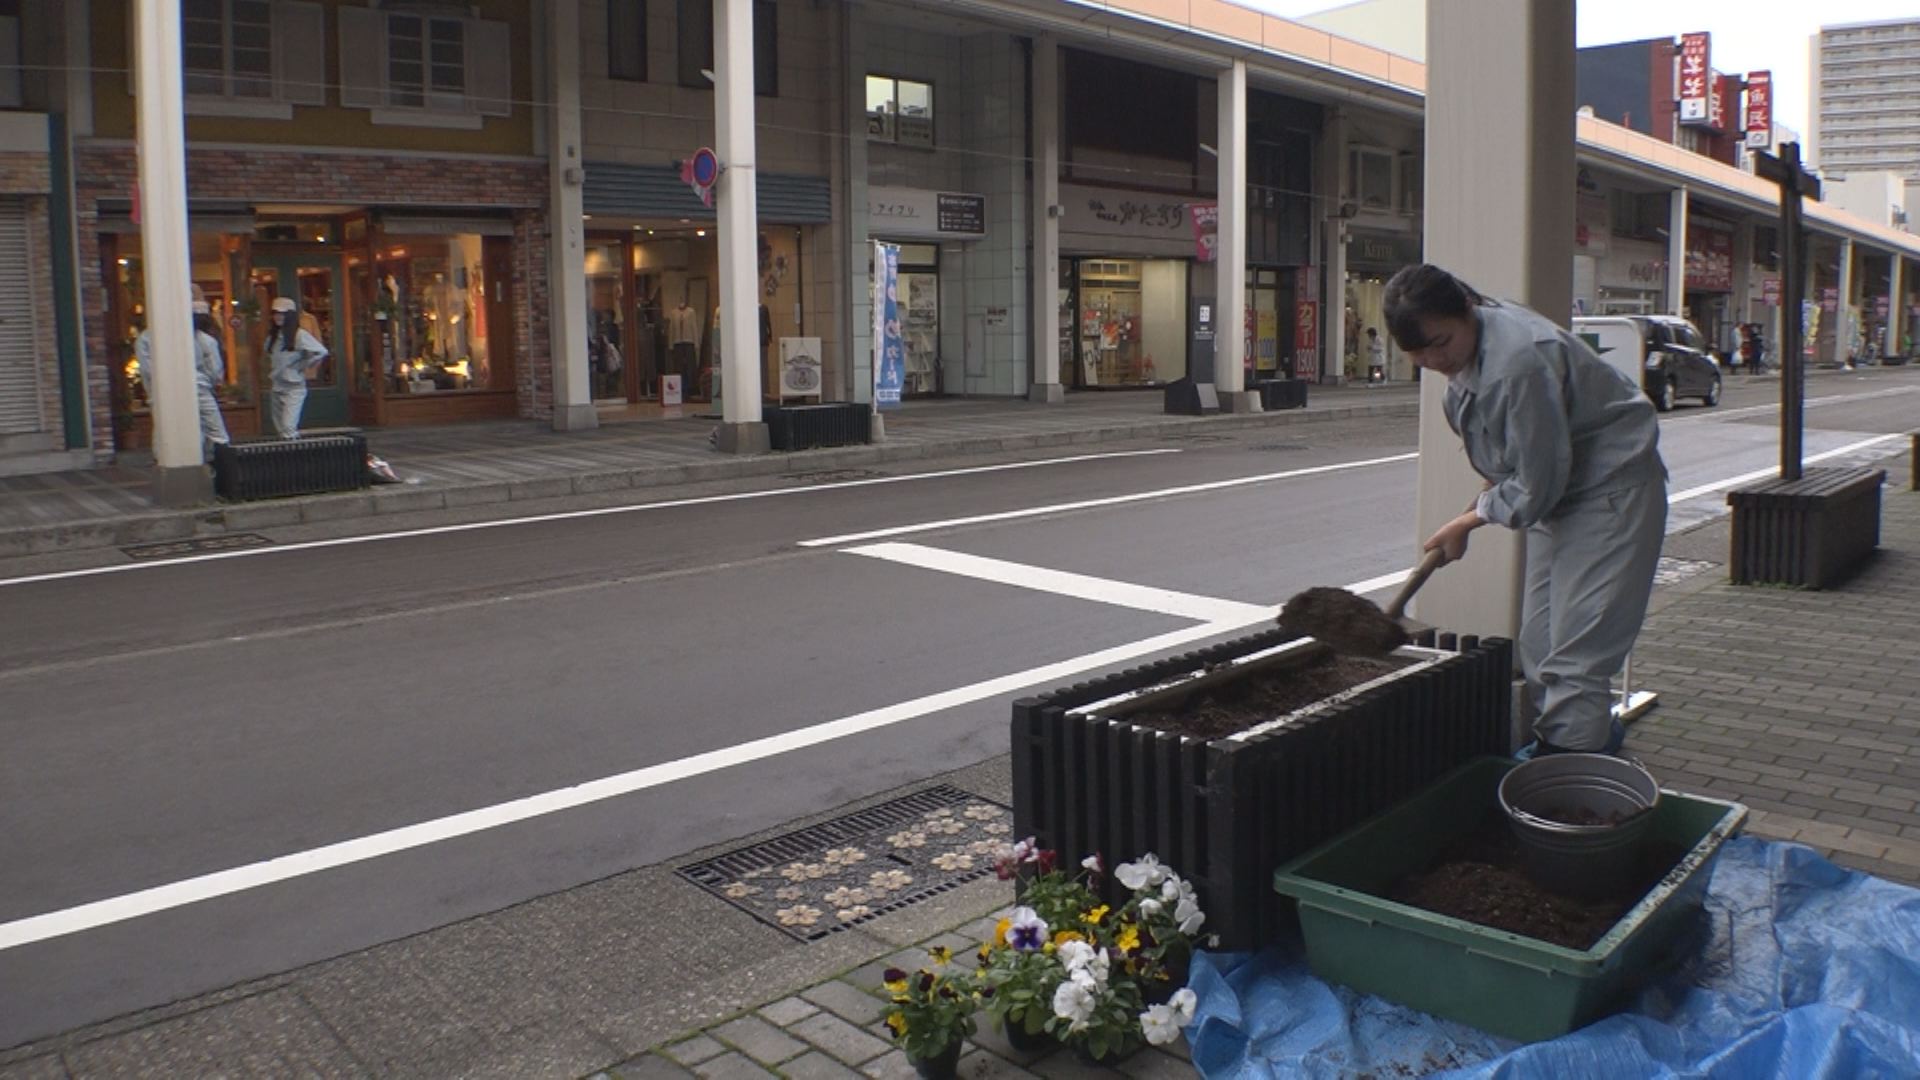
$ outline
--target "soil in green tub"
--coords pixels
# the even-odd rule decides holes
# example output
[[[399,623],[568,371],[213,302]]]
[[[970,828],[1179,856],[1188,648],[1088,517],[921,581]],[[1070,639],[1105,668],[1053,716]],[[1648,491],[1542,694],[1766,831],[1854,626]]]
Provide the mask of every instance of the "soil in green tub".
[[[1129,713],[1124,718],[1134,724],[1205,740],[1225,737],[1297,711],[1333,695],[1387,675],[1416,661],[1400,657],[1377,659],[1325,654],[1317,659],[1298,665],[1259,673],[1219,687],[1199,691],[1177,708]]]
[[[1637,872],[1622,879],[1610,894],[1593,900],[1574,899],[1538,888],[1524,872],[1520,847],[1501,817],[1489,814],[1476,831],[1463,838],[1431,867],[1402,879],[1385,890],[1385,898],[1435,913],[1583,951],[1598,941],[1678,863],[1685,851],[1650,843]]]

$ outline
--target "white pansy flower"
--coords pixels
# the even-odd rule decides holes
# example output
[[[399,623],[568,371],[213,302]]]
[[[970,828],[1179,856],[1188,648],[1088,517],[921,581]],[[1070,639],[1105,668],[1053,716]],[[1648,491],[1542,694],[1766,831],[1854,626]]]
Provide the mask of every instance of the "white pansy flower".
[[[1096,853],[1086,857],[1081,863],[1082,868],[1096,875],[1103,873],[1099,855]]]
[[[1193,898],[1189,896],[1179,900],[1174,912],[1174,918],[1181,933],[1191,935],[1195,933],[1204,922],[1205,916]]]
[[[1191,1023],[1197,1011],[1197,995],[1191,988],[1183,988],[1172,994],[1169,1004],[1182,1027]]]
[[[1073,1034],[1085,1029],[1094,1011],[1096,1003],[1093,995],[1085,986],[1069,981],[1061,984],[1056,990],[1052,1003],[1055,1016],[1070,1021],[1069,1032]]]
[[[1139,1022],[1146,1041],[1152,1046],[1163,1046],[1174,1042],[1180,1035],[1181,1024],[1177,1020],[1174,1010],[1166,1005],[1153,1005],[1139,1016]]]
[[[1139,909],[1141,916],[1150,918],[1157,915],[1162,911],[1164,906],[1158,899],[1145,899],[1140,902]]]
[[[1137,890],[1158,885],[1167,878],[1167,871],[1159,862],[1155,855],[1148,853],[1137,862],[1119,864],[1114,871],[1114,876],[1125,887],[1131,890]]]

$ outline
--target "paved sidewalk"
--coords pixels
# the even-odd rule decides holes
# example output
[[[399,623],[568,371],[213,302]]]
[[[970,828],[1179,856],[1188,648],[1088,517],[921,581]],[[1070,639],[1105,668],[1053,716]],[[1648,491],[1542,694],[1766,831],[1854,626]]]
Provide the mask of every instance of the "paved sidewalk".
[[[906,1077],[911,1069],[881,1034],[880,970],[917,961],[928,944],[969,945],[1013,899],[1010,887],[988,877],[810,944],[787,937],[686,882],[675,869],[899,796],[889,791],[808,819],[432,932],[0,1053],[0,1080],[149,1076],[608,1077]],[[1727,585],[1725,519],[1668,538],[1662,584],[1636,653],[1637,686],[1660,693],[1660,705],[1632,728],[1627,744],[1668,787],[1734,798],[1753,807],[1752,833],[1809,843],[1840,863],[1920,884],[1920,493],[1908,489],[1911,464],[1905,455],[1889,459],[1880,553],[1844,587],[1824,593]],[[1076,1077],[1092,1074],[1067,1054],[1025,1059],[984,1029],[962,1061],[967,1077]],[[1004,804],[1011,797],[1005,756],[931,780]],[[1119,1072],[1138,1077],[1193,1075],[1180,1054],[1149,1049],[1123,1063]]]
[[[224,532],[609,493],[637,488],[822,472],[885,463],[1153,438],[1183,438],[1206,432],[1372,416],[1416,416],[1417,386],[1405,382],[1384,387],[1312,387],[1307,408],[1267,413],[1190,417],[1165,415],[1159,392],[1088,392],[1071,395],[1064,405],[1042,406],[1016,400],[949,399],[914,402],[885,415],[885,441],[871,445],[738,457],[718,453],[707,442],[715,421],[691,417],[610,423],[590,432],[561,434],[536,421],[510,421],[368,431],[370,448],[414,483],[361,492],[175,510],[156,510],[148,500],[149,471],[133,463],[88,471],[0,478],[0,557],[220,535]]]

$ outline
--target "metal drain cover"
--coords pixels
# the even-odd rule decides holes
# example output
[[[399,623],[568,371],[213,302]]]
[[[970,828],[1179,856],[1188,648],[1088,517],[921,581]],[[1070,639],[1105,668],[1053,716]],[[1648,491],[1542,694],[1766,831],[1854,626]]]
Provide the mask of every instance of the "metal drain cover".
[[[1282,443],[1269,443],[1257,445],[1249,448],[1256,452],[1297,452],[1309,449],[1308,444],[1280,442]]]
[[[236,533],[231,534],[149,544],[122,548],[123,553],[134,560],[150,560],[270,545],[274,542],[258,534]]]
[[[1012,814],[1006,806],[950,786],[939,785],[839,818],[677,869],[677,875],[772,927],[802,942],[813,942],[991,874],[999,850],[1011,841]]]

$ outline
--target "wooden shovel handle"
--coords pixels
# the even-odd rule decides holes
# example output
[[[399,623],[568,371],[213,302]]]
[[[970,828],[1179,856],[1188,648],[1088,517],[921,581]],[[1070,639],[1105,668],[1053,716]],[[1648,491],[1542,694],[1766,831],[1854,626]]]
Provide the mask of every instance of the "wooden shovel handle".
[[[1445,559],[1445,551],[1437,548],[1428,552],[1418,566],[1413,571],[1399,592],[1385,609],[1385,613],[1391,618],[1398,619],[1404,616],[1406,607],[1413,597]]]

